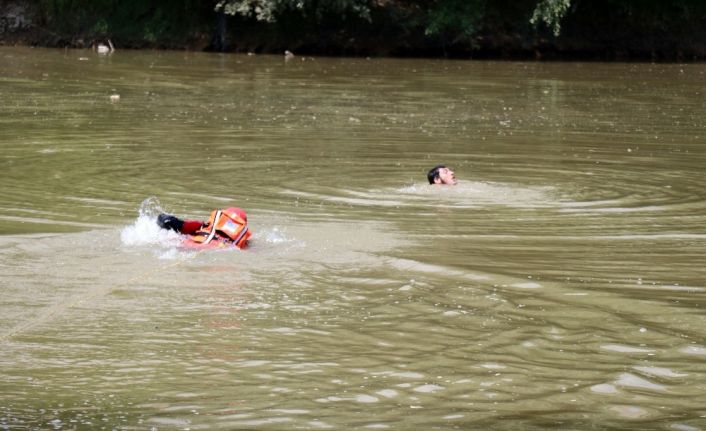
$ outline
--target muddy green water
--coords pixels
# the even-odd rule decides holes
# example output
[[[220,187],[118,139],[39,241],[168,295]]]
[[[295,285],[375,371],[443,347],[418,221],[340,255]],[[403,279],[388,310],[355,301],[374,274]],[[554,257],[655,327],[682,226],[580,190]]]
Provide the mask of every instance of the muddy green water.
[[[0,56],[0,372],[0,429],[225,429],[278,430],[301,429],[565,429],[706,430],[706,84],[706,64],[681,65],[337,59],[160,52],[119,51],[110,57],[82,51],[0,48]],[[246,209],[254,235],[249,250],[196,253],[176,247],[179,239],[153,228],[158,210],[204,219],[211,209],[233,205]],[[439,162],[453,167],[460,182],[456,187],[427,186],[424,172]]]

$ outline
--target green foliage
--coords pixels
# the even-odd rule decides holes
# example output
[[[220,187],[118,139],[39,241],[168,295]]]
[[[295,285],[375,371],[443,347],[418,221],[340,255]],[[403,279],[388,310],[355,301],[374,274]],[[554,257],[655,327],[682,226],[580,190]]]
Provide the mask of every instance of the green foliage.
[[[44,17],[53,27],[70,34],[79,34],[87,32],[98,32],[107,30],[108,26],[107,21],[98,19],[96,12],[107,8],[111,8],[110,1],[104,0],[97,0],[92,2],[77,0],[40,0],[41,9],[44,13]]]
[[[99,18],[93,26],[89,31],[89,33],[99,35],[107,35],[108,33],[109,26],[107,22],[104,18]]]
[[[444,0],[446,1],[436,1],[428,11],[428,24],[425,30],[425,34],[429,36],[436,36],[449,37],[452,42],[469,41],[477,32],[486,12],[486,0]]]
[[[93,39],[111,38],[118,47],[167,46],[171,47],[196,46],[204,48],[213,35],[229,39],[229,48],[236,50],[256,50],[270,52],[296,48],[311,53],[370,55],[380,54],[403,55],[441,55],[466,56],[474,52],[490,56],[547,55],[565,56],[566,52],[603,58],[706,58],[706,0],[360,0],[36,0],[41,17],[37,22],[46,40],[37,43],[56,46],[88,44]],[[540,34],[551,32],[562,39],[537,37],[538,29]]]
[[[571,4],[571,0],[540,0],[538,4],[537,4],[529,21],[532,24],[536,27],[540,22],[543,23],[552,30],[555,36],[559,36],[561,29],[561,22],[568,10]]]
[[[78,38],[96,39],[107,38],[129,40],[133,43],[156,44],[175,39],[187,37],[190,31],[199,28],[202,22],[203,1],[195,0],[155,0],[147,2],[139,0],[40,0],[40,9],[43,17],[44,25],[61,35],[67,40]],[[213,11],[208,7],[209,13]]]
[[[237,15],[254,18],[259,21],[274,22],[279,15],[289,12],[297,11],[309,16],[314,16],[318,19],[331,14],[350,14],[355,17],[370,19],[370,6],[367,0],[221,0],[216,4],[216,9],[230,15]]]
[[[277,13],[285,2],[276,0],[223,0],[218,2],[215,8],[217,11],[221,11],[229,15],[240,15],[246,17],[252,17],[259,21],[274,22]]]

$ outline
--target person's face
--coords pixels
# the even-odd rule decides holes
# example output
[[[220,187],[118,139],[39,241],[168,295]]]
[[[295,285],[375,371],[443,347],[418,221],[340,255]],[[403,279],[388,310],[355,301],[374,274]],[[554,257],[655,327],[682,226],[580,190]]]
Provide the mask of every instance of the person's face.
[[[439,171],[439,176],[435,183],[437,184],[454,185],[458,182],[456,181],[454,172],[448,168],[440,168]]]

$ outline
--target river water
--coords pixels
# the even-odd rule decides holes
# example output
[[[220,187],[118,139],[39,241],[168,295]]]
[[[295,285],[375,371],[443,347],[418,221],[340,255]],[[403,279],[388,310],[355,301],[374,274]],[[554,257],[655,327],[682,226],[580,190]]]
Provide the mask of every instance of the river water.
[[[283,57],[140,51],[101,56],[89,51],[7,48],[0,48],[0,171],[4,192],[0,198],[0,429],[530,429],[647,429],[689,431],[706,429],[706,265],[706,65],[499,62]],[[247,210],[253,235],[248,250],[196,252],[180,248],[178,235],[157,229],[153,218],[161,211],[204,220],[212,209],[236,205]],[[426,184],[425,171],[442,162],[455,170],[459,185],[437,188]]]

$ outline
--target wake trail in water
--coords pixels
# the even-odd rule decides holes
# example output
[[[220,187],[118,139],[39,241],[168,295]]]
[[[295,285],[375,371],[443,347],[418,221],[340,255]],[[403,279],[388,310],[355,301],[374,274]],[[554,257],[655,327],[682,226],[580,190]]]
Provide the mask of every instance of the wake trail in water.
[[[177,266],[184,261],[177,261],[138,275],[120,284],[94,289],[89,292],[83,292],[70,298],[47,307],[40,312],[38,316],[17,325],[0,335],[0,342],[7,342],[12,338],[35,327],[49,322],[59,315],[63,315],[71,309],[90,303],[96,299],[107,295],[113,291],[130,285],[133,283],[146,280],[168,269]],[[201,251],[194,253],[198,255]]]
[[[51,286],[75,290],[70,294],[57,298],[61,293],[57,288],[49,293],[55,297],[53,304],[35,308],[37,310],[15,318],[18,323],[8,329],[0,329],[0,342],[8,342],[14,337],[59,318],[65,318],[69,312],[93,307],[99,299],[119,290],[145,282],[188,262],[192,262],[205,252],[210,252],[216,265],[232,269],[237,266],[239,274],[244,277],[260,272],[267,273],[285,268],[297,271],[313,261],[323,264],[346,264],[353,261],[365,266],[374,265],[378,261],[373,252],[387,249],[396,242],[393,235],[379,231],[376,226],[335,222],[325,223],[288,223],[285,228],[277,225],[278,218],[261,220],[252,239],[253,244],[245,251],[233,250],[191,250],[180,247],[184,237],[177,233],[162,229],[156,223],[157,215],[163,211],[156,198],[149,198],[141,204],[137,218],[119,231],[119,242],[115,242],[115,235],[111,233],[102,242],[95,231],[84,232],[51,243],[31,245],[42,256],[49,254],[63,255],[69,266],[59,265],[55,269],[60,277],[66,277],[66,285],[52,281]],[[76,274],[93,273],[95,278],[89,278],[88,287],[78,292],[74,289],[86,281],[77,282]],[[144,259],[145,253],[161,260],[168,260],[164,265],[152,265],[153,259]],[[115,251],[123,249],[122,258],[116,260]],[[46,296],[34,300],[47,301]],[[115,281],[110,281],[112,276],[120,277]]]
[[[553,187],[545,186],[519,186],[510,184],[486,182],[460,181],[456,186],[435,186],[424,183],[415,183],[411,185],[401,187],[364,190],[335,189],[327,192],[289,189],[283,190],[282,194],[312,201],[319,201],[344,204],[365,207],[399,207],[424,206],[464,208],[475,208],[491,206],[500,206],[520,208],[535,208],[558,207],[560,202]]]
[[[94,288],[87,292],[82,292],[44,308],[34,317],[20,323],[0,334],[0,342],[7,342],[12,338],[35,327],[49,322],[58,316],[63,316],[70,310],[82,305],[89,304],[98,298],[103,297],[118,289],[125,287],[137,282],[147,280],[158,274],[183,263],[185,259],[180,259],[171,263],[154,268],[136,275],[121,283],[110,285],[105,285]],[[142,203],[139,210],[139,215],[133,224],[123,228],[120,235],[122,243],[127,246],[156,245],[168,248],[166,252],[161,253],[160,258],[174,259],[178,257],[188,256],[193,258],[206,250],[201,250],[178,254],[175,247],[181,240],[181,236],[174,232],[161,229],[156,222],[156,215],[162,212],[158,202],[155,198],[149,198]]]
[[[414,184],[393,190],[397,193],[420,198],[433,199],[433,204],[444,203],[461,207],[503,206],[525,208],[550,207],[557,205],[558,201],[555,195],[556,191],[553,187],[545,186],[520,186],[511,184],[477,181],[460,181],[454,186],[435,186],[427,184]]]

